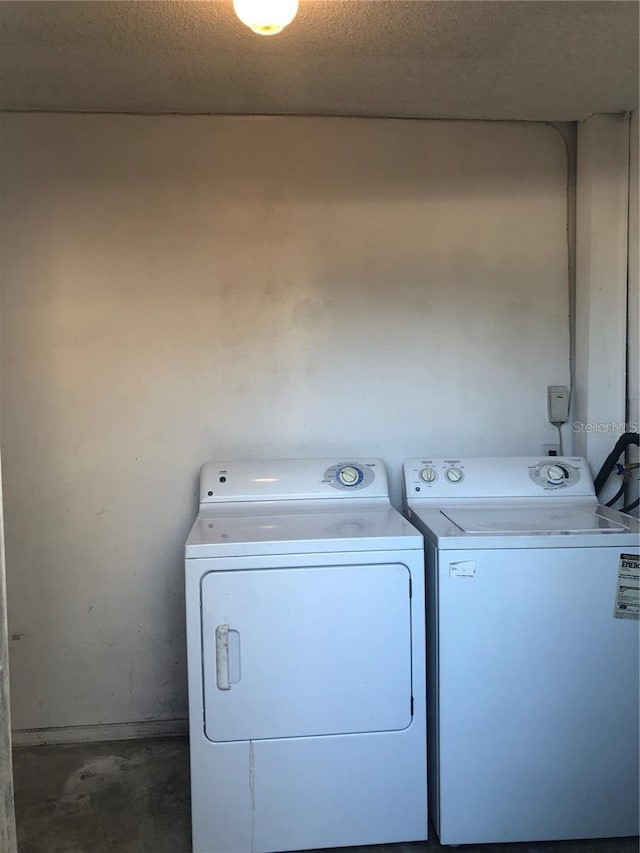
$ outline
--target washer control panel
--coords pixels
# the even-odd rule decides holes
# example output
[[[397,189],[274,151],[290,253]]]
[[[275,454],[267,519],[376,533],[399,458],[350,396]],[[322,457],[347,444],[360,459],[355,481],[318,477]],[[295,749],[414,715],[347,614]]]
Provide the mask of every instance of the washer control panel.
[[[403,485],[406,498],[452,500],[487,497],[504,498],[542,497],[554,493],[575,497],[595,496],[591,472],[585,459],[578,457],[494,457],[430,458],[426,457],[406,460],[403,467]]]
[[[366,465],[359,462],[342,462],[330,467],[325,471],[323,479],[326,483],[336,489],[351,491],[365,488],[373,483],[375,478],[375,474],[373,465]]]
[[[407,476],[407,465],[411,464],[413,468],[413,483],[409,493],[419,494],[443,483],[454,485],[462,483],[465,477],[464,465],[462,461],[457,459],[446,460],[425,459],[421,460],[411,460],[410,463],[405,463],[405,480]]]

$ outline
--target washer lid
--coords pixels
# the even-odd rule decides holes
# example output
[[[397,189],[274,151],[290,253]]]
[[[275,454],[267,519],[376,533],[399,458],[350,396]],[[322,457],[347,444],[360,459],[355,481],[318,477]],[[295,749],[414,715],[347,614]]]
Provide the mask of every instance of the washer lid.
[[[301,502],[298,512],[294,507],[295,501],[282,511],[265,511],[264,505],[245,505],[245,511],[232,514],[226,511],[201,513],[196,519],[185,545],[185,557],[190,558],[280,554],[342,552],[350,551],[418,549],[423,547],[423,539],[419,532],[390,505],[362,510],[355,504],[332,509],[322,506],[322,502],[315,501],[313,509]]]
[[[628,526],[599,514],[598,507],[589,508],[573,506],[556,506],[536,508],[530,507],[476,508],[440,508],[441,513],[465,533],[472,534],[543,534],[560,533],[564,534],[577,533],[618,533],[628,531]]]

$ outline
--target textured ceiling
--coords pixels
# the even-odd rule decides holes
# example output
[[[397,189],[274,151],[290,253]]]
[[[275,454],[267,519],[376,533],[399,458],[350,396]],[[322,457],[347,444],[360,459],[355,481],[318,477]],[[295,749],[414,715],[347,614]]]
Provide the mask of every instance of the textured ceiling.
[[[519,1],[386,0],[302,0],[298,18],[280,35],[266,38],[253,34],[234,17],[231,0],[208,2],[99,2],[53,2],[0,1],[0,105],[3,109],[196,113],[274,113],[552,120],[579,120],[594,112],[619,112],[638,105],[638,3],[618,0]]]

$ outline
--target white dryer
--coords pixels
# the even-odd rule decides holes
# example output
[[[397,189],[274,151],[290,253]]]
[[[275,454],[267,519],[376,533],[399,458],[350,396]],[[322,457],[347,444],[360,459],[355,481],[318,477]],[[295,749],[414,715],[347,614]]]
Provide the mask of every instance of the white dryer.
[[[581,458],[424,459],[406,461],[403,482],[407,515],[424,533],[426,541],[428,650],[429,780],[432,819],[442,844],[570,839],[636,835],[639,829],[638,739],[639,725],[638,521],[597,504],[588,464]]]
[[[420,534],[390,505],[385,467],[381,460],[320,460],[209,463],[202,468],[199,512],[185,547],[193,850],[198,853],[259,853],[427,839],[425,648],[423,539]]]

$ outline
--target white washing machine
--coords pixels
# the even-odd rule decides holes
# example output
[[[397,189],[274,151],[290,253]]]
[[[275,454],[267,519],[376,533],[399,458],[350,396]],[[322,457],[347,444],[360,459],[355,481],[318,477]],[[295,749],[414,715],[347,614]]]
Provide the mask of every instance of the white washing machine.
[[[390,506],[385,468],[381,460],[320,460],[210,463],[202,468],[199,512],[185,547],[193,850],[198,853],[257,853],[427,839],[424,561],[422,535]]]
[[[409,517],[425,534],[427,575],[429,780],[431,816],[442,844],[487,843],[638,835],[639,827],[639,722],[638,521],[597,504],[588,464],[581,458],[427,459],[408,460],[404,466],[405,505]]]

